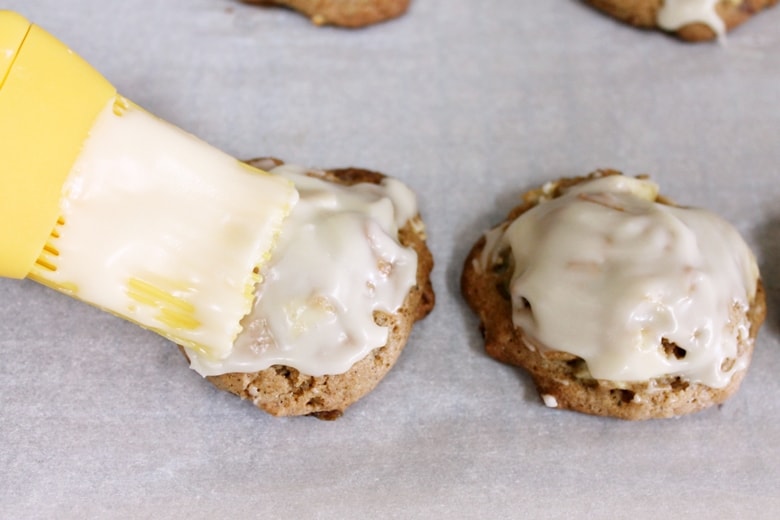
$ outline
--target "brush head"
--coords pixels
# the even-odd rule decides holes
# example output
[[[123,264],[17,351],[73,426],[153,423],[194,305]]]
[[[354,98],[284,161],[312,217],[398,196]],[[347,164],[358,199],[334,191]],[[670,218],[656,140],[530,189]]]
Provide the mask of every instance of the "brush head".
[[[132,321],[214,360],[227,356],[241,328],[240,321],[250,311],[261,268],[270,257],[283,222],[299,197],[291,181],[250,167],[147,112],[123,98],[108,103],[97,118],[62,189],[59,222],[34,266],[31,278]]]
[[[248,166],[150,114],[123,97],[96,70],[51,35],[15,13],[0,10],[0,157],[4,158],[0,180],[0,276],[33,279],[144,326],[207,356],[219,359],[227,355],[241,327],[240,320],[250,311],[259,270],[269,257],[283,220],[297,200],[297,192],[290,182]]]

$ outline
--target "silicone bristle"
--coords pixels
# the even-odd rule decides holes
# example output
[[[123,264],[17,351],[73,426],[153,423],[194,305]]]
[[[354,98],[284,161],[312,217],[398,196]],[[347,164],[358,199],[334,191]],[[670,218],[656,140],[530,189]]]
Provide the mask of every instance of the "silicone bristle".
[[[28,277],[38,282],[62,292],[74,296],[77,292],[77,285],[70,283],[58,283],[50,279],[50,276],[57,271],[60,252],[56,245],[57,240],[60,236],[60,230],[66,223],[63,217],[59,217],[51,231],[50,236],[32,267]]]
[[[50,238],[45,244],[39,256],[36,260],[33,270],[40,270],[52,272],[57,271],[57,264],[56,262],[59,252],[55,244],[56,240],[60,235],[59,228],[65,224],[65,220],[60,216],[50,234]]]
[[[175,330],[192,330],[200,326],[200,322],[195,318],[195,307],[184,299],[175,296],[169,291],[153,284],[137,278],[132,278],[128,281],[126,294],[133,300],[145,306],[155,308],[160,312],[155,317],[158,321]]]

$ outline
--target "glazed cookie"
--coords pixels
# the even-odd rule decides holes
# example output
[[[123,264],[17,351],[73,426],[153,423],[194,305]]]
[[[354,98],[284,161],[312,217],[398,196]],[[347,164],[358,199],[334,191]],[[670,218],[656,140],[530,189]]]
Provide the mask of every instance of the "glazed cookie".
[[[353,28],[361,27],[377,23],[401,16],[407,10],[410,0],[242,0],[247,3],[263,5],[281,5],[297,10],[309,17],[315,25],[334,25]]]
[[[689,41],[703,41],[722,36],[760,11],[776,4],[779,0],[584,0],[590,5],[624,22],[643,28],[656,28],[674,33],[682,39]]]
[[[487,232],[472,249],[464,265],[461,283],[465,299],[480,318],[487,354],[500,361],[522,367],[530,373],[546,406],[626,419],[666,418],[691,413],[723,402],[737,390],[749,365],[757,332],[765,317],[765,296],[754,257],[738,233],[726,222],[709,212],[677,206],[658,195],[658,187],[648,179],[627,177],[614,171],[598,171],[586,177],[561,179],[529,192],[504,222]]]
[[[435,302],[429,275],[434,263],[425,241],[425,229],[417,210],[415,196],[404,184],[378,173],[359,169],[318,171],[287,165],[273,159],[257,159],[249,163],[292,180],[301,196],[281,230],[278,244],[257,286],[254,309],[242,322],[243,330],[236,340],[230,359],[215,361],[186,350],[191,366],[216,386],[237,395],[273,415],[313,415],[325,419],[337,419],[345,409],[373,389],[395,363],[405,344],[414,323],[429,314]]]

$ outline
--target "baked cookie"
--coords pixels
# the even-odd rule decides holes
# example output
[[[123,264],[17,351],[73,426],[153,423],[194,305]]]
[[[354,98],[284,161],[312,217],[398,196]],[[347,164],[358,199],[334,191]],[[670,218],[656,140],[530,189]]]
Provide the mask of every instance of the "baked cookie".
[[[426,316],[434,306],[434,295],[429,277],[434,262],[425,242],[425,229],[411,191],[399,182],[376,172],[351,168],[318,172],[284,164],[275,159],[256,159],[250,164],[293,180],[301,197],[282,227],[277,247],[262,274],[263,280],[258,286],[254,310],[242,322],[243,330],[235,342],[231,358],[214,362],[187,350],[191,366],[219,388],[249,400],[273,416],[314,415],[322,419],[337,419],[347,407],[372,390],[396,362],[415,322]]]
[[[776,4],[779,0],[584,0],[590,5],[624,22],[643,28],[656,28],[674,33],[683,40],[695,42],[714,39],[735,28],[760,11]]]
[[[263,5],[281,5],[297,10],[308,16],[315,25],[335,25],[345,27],[356,28],[381,22],[400,16],[407,10],[410,0],[242,0],[247,3]]]
[[[657,186],[645,177],[631,178],[607,169],[584,177],[562,179],[526,193],[505,221],[486,233],[473,247],[465,263],[461,282],[463,295],[480,320],[487,353],[499,361],[525,368],[531,375],[546,406],[626,419],[666,418],[695,412],[724,401],[737,390],[749,365],[757,332],[765,317],[765,297],[755,259],[735,229],[709,212],[677,206],[658,195]]]

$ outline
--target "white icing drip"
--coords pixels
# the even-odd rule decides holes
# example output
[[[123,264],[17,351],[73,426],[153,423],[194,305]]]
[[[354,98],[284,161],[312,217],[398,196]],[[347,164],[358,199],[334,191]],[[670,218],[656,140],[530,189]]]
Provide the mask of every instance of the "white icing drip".
[[[715,8],[720,0],[665,0],[657,16],[657,22],[659,26],[665,30],[671,31],[675,31],[688,24],[697,22],[706,24],[715,32],[719,39],[725,35],[726,28],[723,21],[717,13]]]

